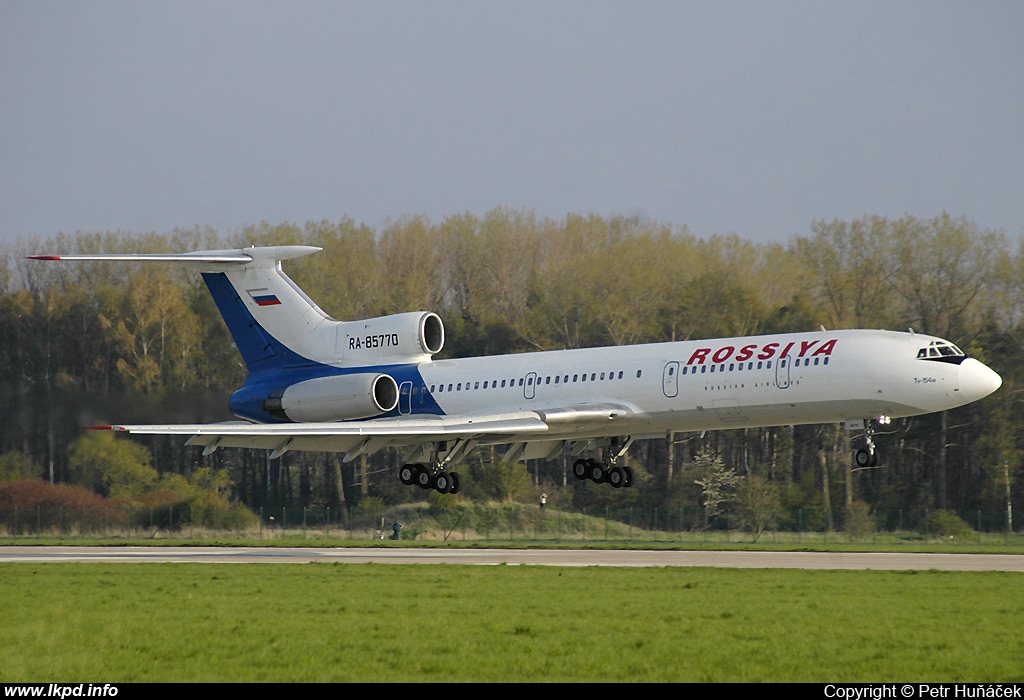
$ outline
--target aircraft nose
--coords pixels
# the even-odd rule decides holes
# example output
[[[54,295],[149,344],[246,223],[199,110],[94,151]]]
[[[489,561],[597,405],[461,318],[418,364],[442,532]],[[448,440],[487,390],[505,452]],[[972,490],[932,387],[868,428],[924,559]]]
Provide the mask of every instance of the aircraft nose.
[[[979,361],[972,358],[968,358],[960,364],[960,394],[969,401],[975,401],[991,394],[1001,386],[1002,380],[1000,375]]]

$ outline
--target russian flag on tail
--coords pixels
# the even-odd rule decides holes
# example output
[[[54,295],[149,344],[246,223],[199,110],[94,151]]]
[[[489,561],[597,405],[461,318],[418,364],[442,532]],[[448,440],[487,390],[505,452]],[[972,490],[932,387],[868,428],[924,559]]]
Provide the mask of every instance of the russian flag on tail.
[[[277,296],[271,293],[268,288],[261,288],[259,289],[251,289],[247,291],[258,306],[263,307],[267,306],[280,305],[281,303]]]

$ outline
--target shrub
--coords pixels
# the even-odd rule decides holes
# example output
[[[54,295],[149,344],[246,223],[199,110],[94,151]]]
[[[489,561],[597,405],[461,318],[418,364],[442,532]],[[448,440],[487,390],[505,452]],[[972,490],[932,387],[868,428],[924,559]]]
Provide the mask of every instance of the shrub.
[[[81,487],[50,484],[41,480],[25,480],[12,482],[0,483],[0,520],[9,532],[22,533],[58,528],[62,531],[73,529],[84,530],[100,530],[108,526],[124,526],[127,522],[127,516],[109,501]]]
[[[974,535],[975,531],[971,526],[952,511],[944,510],[936,510],[929,513],[924,524],[926,534],[954,539],[967,539]]]

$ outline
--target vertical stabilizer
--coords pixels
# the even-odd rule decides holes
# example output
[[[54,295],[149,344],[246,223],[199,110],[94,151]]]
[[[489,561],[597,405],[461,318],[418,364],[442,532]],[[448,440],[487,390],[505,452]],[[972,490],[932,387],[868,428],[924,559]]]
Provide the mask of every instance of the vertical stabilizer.
[[[326,315],[282,270],[281,260],[317,252],[319,248],[300,246],[282,246],[265,248],[249,248],[241,251],[251,258],[247,264],[221,267],[219,271],[204,271],[202,276],[232,335],[238,348],[251,372],[313,363],[330,364],[338,361],[335,343],[339,322]]]
[[[284,274],[280,261],[319,252],[322,248],[294,245],[194,252],[181,254],[124,254],[34,255],[29,257],[37,260],[155,262],[172,263],[201,272],[245,362],[251,372],[319,363],[330,364],[339,361],[336,344],[338,321],[330,318]]]

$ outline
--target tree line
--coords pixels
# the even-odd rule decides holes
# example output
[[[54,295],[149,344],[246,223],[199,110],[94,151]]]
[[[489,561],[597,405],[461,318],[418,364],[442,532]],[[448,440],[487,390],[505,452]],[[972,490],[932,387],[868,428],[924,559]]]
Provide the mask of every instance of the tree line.
[[[589,488],[570,477],[571,458],[503,465],[500,451],[480,450],[462,469],[468,498],[526,500],[543,490],[561,507],[623,506],[708,509],[708,484],[740,478],[746,486],[726,490],[724,502],[767,500],[774,513],[817,508],[827,528],[834,511],[918,509],[1007,511],[1021,497],[1019,392],[1024,301],[1024,253],[1003,235],[945,213],[930,219],[877,217],[813,222],[809,232],[784,243],[755,243],[734,235],[697,238],[685,228],[632,218],[572,215],[558,221],[517,210],[497,209],[481,217],[465,213],[436,222],[412,215],[376,228],[352,221],[261,224],[230,232],[201,228],[143,235],[123,232],[79,233],[5,244],[0,303],[3,402],[0,426],[0,479],[37,478],[57,483],[88,483],[80,464],[86,425],[113,422],[201,422],[228,419],[227,398],[245,379],[245,367],[199,275],[179,269],[125,263],[43,263],[24,259],[33,253],[164,252],[290,244],[320,245],[324,252],[286,263],[286,272],[332,317],[348,320],[416,310],[435,310],[446,324],[446,346],[439,358],[854,327],[912,330],[949,339],[1002,374],[1004,387],[984,401],[941,414],[894,421],[877,439],[883,461],[873,469],[854,470],[846,430],[836,425],[729,430],[701,435],[675,434],[634,445],[627,457],[639,484],[628,490]],[[290,453],[274,461],[259,451],[221,450],[206,457],[172,439],[140,439],[152,462],[151,484],[171,475],[192,480],[201,469],[227,475],[232,495],[250,508],[354,505],[369,496],[393,504],[428,497],[397,482],[398,451],[388,449],[346,464],[335,454]]]

